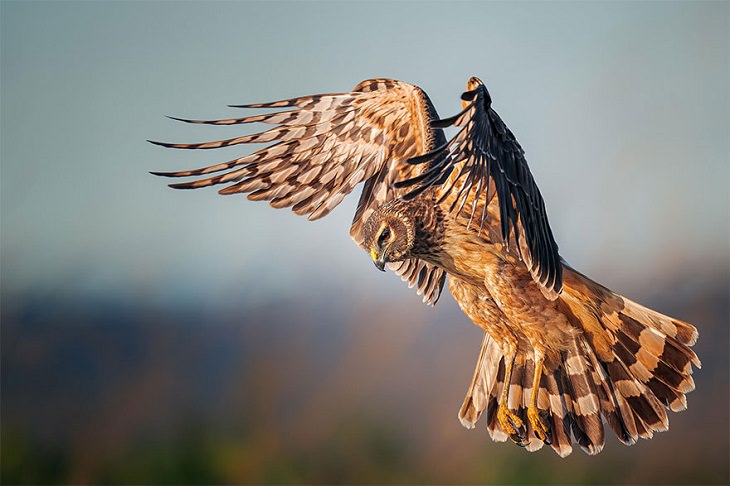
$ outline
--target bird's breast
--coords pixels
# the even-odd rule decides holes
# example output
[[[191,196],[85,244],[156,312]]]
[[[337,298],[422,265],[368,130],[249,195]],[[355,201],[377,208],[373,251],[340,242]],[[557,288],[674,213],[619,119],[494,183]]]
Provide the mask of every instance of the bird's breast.
[[[443,238],[442,250],[437,264],[445,269],[449,274],[476,285],[482,286],[491,261],[495,259],[495,254],[500,252],[500,245],[496,245],[483,233],[479,234],[474,230],[468,230],[457,225],[448,225]]]

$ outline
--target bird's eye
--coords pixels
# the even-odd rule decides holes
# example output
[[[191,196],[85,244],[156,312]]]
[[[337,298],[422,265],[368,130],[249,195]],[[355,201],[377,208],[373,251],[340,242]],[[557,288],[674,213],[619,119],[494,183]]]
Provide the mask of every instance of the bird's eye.
[[[378,245],[382,247],[385,242],[390,238],[390,230],[387,226],[381,233],[378,239]]]

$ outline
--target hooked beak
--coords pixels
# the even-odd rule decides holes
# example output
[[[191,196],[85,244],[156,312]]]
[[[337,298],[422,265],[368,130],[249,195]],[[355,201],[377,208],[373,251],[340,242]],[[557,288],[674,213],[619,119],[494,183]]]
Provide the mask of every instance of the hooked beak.
[[[376,250],[371,250],[370,254],[374,264],[380,271],[385,272],[385,255],[386,251],[384,251],[379,256]]]

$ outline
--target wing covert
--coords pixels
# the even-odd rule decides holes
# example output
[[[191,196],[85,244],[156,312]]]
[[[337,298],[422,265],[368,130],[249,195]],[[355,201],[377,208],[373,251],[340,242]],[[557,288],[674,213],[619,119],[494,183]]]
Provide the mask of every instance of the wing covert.
[[[266,200],[275,208],[291,207],[294,212],[313,221],[328,214],[361,182],[366,182],[350,232],[355,243],[362,245],[361,228],[376,207],[404,192],[394,188],[394,180],[416,176],[423,169],[404,162],[433,148],[436,132],[429,124],[435,113],[425,93],[418,87],[392,79],[371,79],[359,83],[352,92],[314,95],[271,102],[232,106],[239,108],[284,109],[276,112],[237,118],[214,120],[197,120],[169,117],[185,123],[217,125],[240,125],[262,123],[275,126],[265,131],[223,140],[188,144],[151,142],[168,148],[205,150],[254,143],[271,143],[266,147],[235,159],[197,169],[172,172],[152,172],[156,175],[175,178],[199,177],[192,181],[170,184],[175,189],[191,189],[225,184],[218,192],[223,195],[246,193],[249,200]],[[436,267],[414,260],[414,264],[399,266],[394,271],[412,287],[417,284],[418,293],[424,295],[424,302],[434,304],[442,290],[445,274]]]
[[[430,129],[427,125],[418,130],[413,129],[414,122],[410,105],[419,90],[410,84],[389,80],[371,80],[357,85],[369,88],[348,93],[313,95],[274,102],[237,106],[248,108],[293,108],[274,113],[221,120],[193,120],[174,118],[180,121],[199,124],[235,125],[259,122],[277,125],[269,130],[230,139],[192,144],[151,142],[166,147],[182,149],[212,149],[250,143],[274,143],[269,146],[239,158],[200,169],[174,172],[157,172],[153,174],[169,177],[191,177],[222,173],[189,182],[170,184],[173,188],[188,189],[219,185],[227,185],[218,192],[222,194],[247,193],[250,200],[268,200],[273,207],[291,207],[295,213],[308,216],[311,221],[326,216],[358,184],[389,168],[396,161],[402,163],[409,157],[417,155],[418,137]]]
[[[562,267],[556,244],[548,220],[543,199],[526,162],[523,150],[508,127],[491,107],[491,98],[485,85],[473,76],[467,86],[468,91],[462,94],[464,109],[453,117],[432,122],[432,127],[441,128],[449,126],[460,127],[460,131],[450,140],[426,154],[410,159],[409,163],[416,165],[427,164],[427,168],[415,177],[397,182],[395,187],[412,188],[405,198],[415,197],[430,186],[444,186],[439,203],[449,198],[451,203],[448,211],[460,213],[465,206],[470,212],[467,226],[478,223],[480,232],[485,222],[489,202],[495,194],[498,199],[501,235],[506,246],[510,246],[511,240],[534,278],[548,298],[555,299],[562,289]]]

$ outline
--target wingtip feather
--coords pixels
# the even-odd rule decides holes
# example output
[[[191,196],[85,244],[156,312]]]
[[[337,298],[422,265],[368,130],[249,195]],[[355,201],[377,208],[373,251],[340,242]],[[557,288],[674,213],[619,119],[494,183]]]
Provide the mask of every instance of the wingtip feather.
[[[156,176],[167,177],[176,177],[177,172],[171,172],[153,171],[149,171],[149,174]]]
[[[168,115],[165,115],[166,118],[176,121],[178,121],[186,123],[201,123],[201,121],[199,120],[195,120],[177,117],[172,116]]]
[[[168,187],[175,189],[193,189],[199,186],[192,185],[194,184],[192,183],[171,183],[173,184],[168,184]]]
[[[155,145],[161,146],[167,148],[174,148],[178,149],[183,148],[190,148],[182,144],[178,144],[165,142],[161,142],[147,139],[147,143],[148,142]]]

